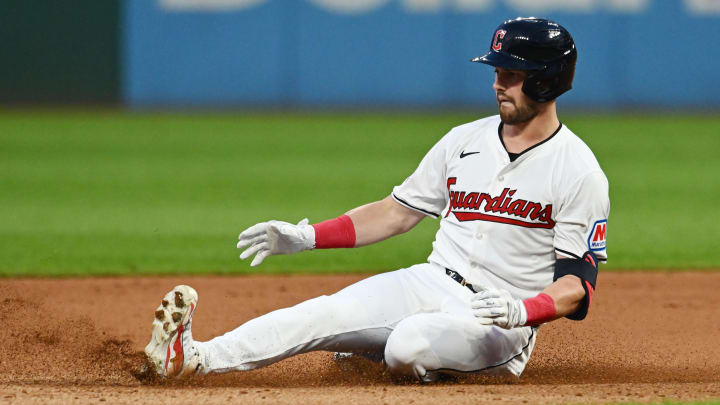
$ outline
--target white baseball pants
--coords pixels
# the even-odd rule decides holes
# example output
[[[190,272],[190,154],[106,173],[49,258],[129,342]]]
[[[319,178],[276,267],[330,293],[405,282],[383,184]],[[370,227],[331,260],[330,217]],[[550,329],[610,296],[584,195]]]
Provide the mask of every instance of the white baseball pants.
[[[445,275],[445,269],[433,264],[426,263],[399,270],[370,277],[329,296],[321,296],[288,308],[277,310],[249,321],[230,332],[198,345],[206,367],[205,372],[223,372],[259,368],[300,353],[319,350],[381,355],[389,369],[394,375],[414,377],[424,381],[433,381],[440,372],[509,372],[517,376],[522,373],[533,349],[537,332],[536,328],[524,327],[507,330],[494,326],[479,325],[472,314],[470,302],[473,292]]]

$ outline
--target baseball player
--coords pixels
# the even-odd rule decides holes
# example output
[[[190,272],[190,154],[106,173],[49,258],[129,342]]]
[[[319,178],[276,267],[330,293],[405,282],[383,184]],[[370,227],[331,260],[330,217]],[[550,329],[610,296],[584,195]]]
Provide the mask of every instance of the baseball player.
[[[310,225],[306,219],[296,225],[274,220],[254,225],[239,235],[240,259],[254,256],[251,265],[258,266],[269,256],[317,249],[362,247],[408,231],[427,216],[441,219],[428,262],[367,278],[332,295],[319,297],[253,319],[224,335],[203,343],[192,340],[191,330],[192,317],[199,295],[189,286],[178,286],[166,295],[156,311],[152,338],[145,351],[158,374],[168,377],[255,369],[300,353],[319,350],[361,354],[382,359],[393,375],[429,382],[448,372],[522,374],[534,347],[540,324],[564,317],[581,321],[587,315],[596,282],[598,262],[606,260],[607,219],[609,212],[608,182],[591,150],[556,117],[556,98],[571,88],[577,54],[571,34],[556,22],[535,18],[520,18],[504,22],[493,32],[489,52],[471,60],[495,67],[494,89],[500,114],[452,128],[424,157],[415,171],[385,199],[358,207],[337,218]]]

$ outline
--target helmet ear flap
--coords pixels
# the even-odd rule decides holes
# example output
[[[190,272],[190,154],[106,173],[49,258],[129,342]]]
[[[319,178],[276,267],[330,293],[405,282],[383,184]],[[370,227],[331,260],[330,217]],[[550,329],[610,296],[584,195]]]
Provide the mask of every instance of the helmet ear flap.
[[[551,101],[572,88],[572,83],[574,76],[575,61],[573,58],[572,63],[550,63],[545,70],[530,71],[523,84],[522,91],[529,97],[535,101],[541,103]]]
[[[557,81],[555,77],[548,75],[548,70],[545,71],[535,71],[529,72],[523,84],[522,89],[523,92],[534,101],[541,103],[549,101],[556,97],[549,98]]]

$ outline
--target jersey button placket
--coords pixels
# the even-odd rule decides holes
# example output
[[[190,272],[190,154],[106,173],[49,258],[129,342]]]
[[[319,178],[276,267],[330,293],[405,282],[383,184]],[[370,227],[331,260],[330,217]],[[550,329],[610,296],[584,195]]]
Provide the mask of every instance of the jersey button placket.
[[[482,222],[478,221],[479,222],[475,229],[474,236],[473,234],[474,238],[478,241],[482,241],[485,237],[486,238],[487,229],[486,228]]]

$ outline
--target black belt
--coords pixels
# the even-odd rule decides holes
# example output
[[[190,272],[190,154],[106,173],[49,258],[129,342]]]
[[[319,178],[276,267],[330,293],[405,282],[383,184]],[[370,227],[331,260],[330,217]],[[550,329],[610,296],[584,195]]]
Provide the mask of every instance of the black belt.
[[[473,288],[472,284],[467,283],[466,279],[463,277],[458,273],[457,272],[447,268],[445,268],[446,274],[454,280],[463,286],[467,287],[469,289],[474,293],[478,292]]]

